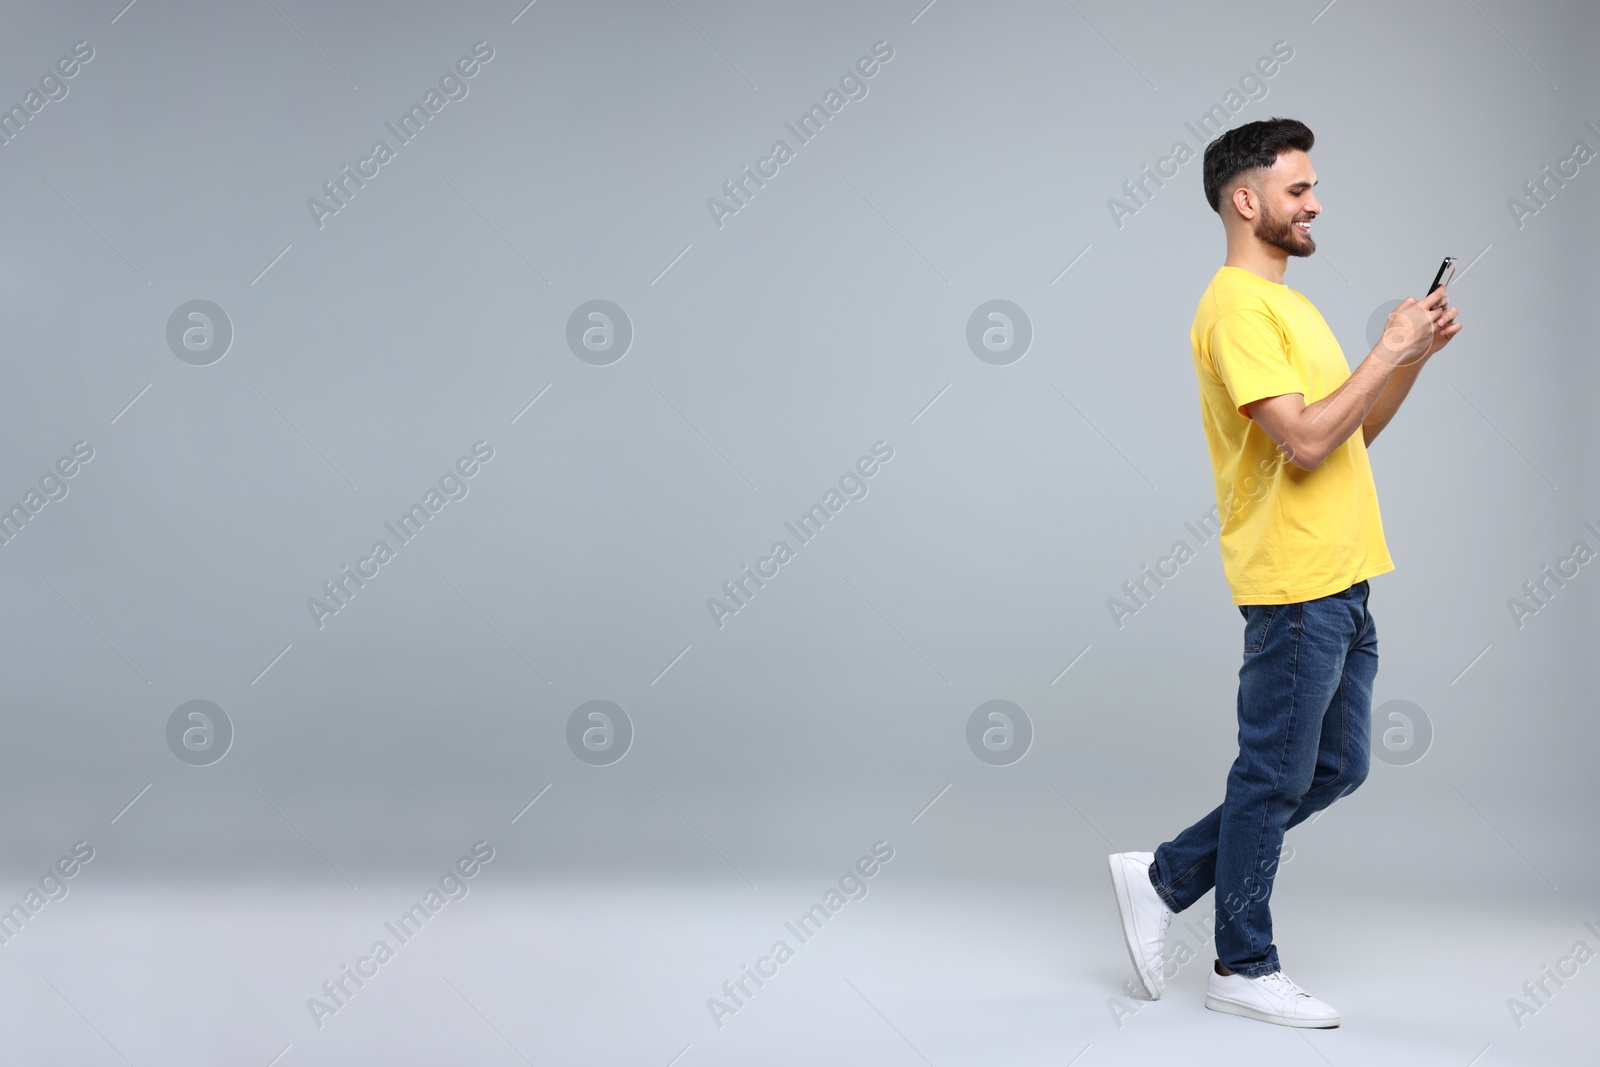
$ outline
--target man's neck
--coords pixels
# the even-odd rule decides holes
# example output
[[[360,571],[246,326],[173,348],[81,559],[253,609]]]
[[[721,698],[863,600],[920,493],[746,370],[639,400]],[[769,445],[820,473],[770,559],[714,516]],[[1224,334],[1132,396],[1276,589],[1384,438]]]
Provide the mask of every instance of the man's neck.
[[[1230,248],[1224,265],[1246,270],[1274,283],[1283,284],[1288,255],[1275,247],[1258,243],[1253,248]]]

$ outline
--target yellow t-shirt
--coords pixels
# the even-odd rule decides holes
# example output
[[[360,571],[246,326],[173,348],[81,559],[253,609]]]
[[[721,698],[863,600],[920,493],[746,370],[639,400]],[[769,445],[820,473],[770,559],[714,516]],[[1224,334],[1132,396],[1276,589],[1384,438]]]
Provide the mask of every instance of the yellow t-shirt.
[[[1255,400],[1290,393],[1301,393],[1308,405],[1332,393],[1351,373],[1340,346],[1316,307],[1301,293],[1242,268],[1222,266],[1200,298],[1191,335],[1204,430],[1214,474],[1221,553],[1234,604],[1292,603],[1331,595],[1365,579],[1395,569],[1384,539],[1373,477],[1360,427],[1315,470],[1307,471],[1285,461],[1267,432],[1239,410]]]

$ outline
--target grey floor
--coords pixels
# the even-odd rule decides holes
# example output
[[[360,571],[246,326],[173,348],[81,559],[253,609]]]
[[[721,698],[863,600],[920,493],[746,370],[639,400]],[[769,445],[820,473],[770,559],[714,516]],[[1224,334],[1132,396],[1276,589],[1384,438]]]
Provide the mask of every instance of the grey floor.
[[[1129,997],[1119,987],[1130,975],[1109,894],[1088,857],[1061,892],[917,884],[890,865],[804,945],[782,927],[827,889],[826,878],[751,886],[730,878],[670,884],[497,882],[491,866],[403,946],[382,926],[422,895],[427,883],[295,889],[81,885],[43,910],[0,951],[1,1063],[94,1065],[513,1064],[977,1064],[1058,1065],[1261,1063],[1456,1067],[1593,1062],[1600,981],[1585,965],[1517,1028],[1505,1002],[1579,941],[1597,942],[1580,924],[1554,916],[1444,904],[1375,887],[1360,899],[1301,885],[1277,901],[1277,936],[1289,975],[1342,1010],[1345,1025],[1334,1031],[1300,1032],[1211,1013],[1202,1006],[1209,955],[1185,920],[1209,916],[1209,900],[1179,918],[1170,936],[1199,950],[1154,1004]],[[742,1006],[717,1027],[705,1003],[779,937],[796,951]],[[319,1029],[305,1003],[380,937],[396,951]]]

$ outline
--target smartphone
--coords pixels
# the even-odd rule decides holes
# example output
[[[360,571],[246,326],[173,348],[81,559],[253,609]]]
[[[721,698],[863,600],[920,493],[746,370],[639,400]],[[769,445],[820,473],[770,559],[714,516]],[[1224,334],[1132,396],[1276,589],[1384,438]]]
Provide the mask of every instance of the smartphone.
[[[1453,278],[1457,259],[1452,256],[1445,256],[1443,261],[1434,279],[1427,292],[1430,294],[1443,285],[1447,286]]]

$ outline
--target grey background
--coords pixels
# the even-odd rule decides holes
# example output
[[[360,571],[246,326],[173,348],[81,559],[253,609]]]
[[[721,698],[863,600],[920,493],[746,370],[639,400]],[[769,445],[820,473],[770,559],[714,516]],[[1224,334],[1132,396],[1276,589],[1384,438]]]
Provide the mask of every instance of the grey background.
[[[1195,301],[1224,255],[1221,227],[1203,200],[1194,122],[1281,40],[1295,52],[1232,122],[1292,115],[1316,131],[1319,254],[1288,269],[1358,364],[1374,309],[1421,290],[1444,253],[1469,269],[1451,289],[1467,329],[1431,363],[1371,453],[1394,570],[1371,583],[1383,659],[1373,701],[1412,700],[1433,721],[1432,749],[1409,767],[1375,762],[1369,783],[1302,832],[1278,895],[1314,891],[1372,914],[1472,906],[1478,930],[1500,917],[1549,915],[1556,933],[1511,944],[1462,1011],[1511,1041],[1503,1000],[1595,917],[1596,564],[1518,630],[1505,603],[1600,523],[1593,332],[1597,164],[1589,164],[1519,229],[1506,202],[1597,125],[1594,7],[1576,3],[884,4],[341,4],[135,2],[11,5],[0,18],[0,101],[15,101],[79,39],[96,55],[1,153],[0,503],[10,504],[79,439],[96,455],[0,554],[7,627],[0,890],[9,903],[78,839],[97,856],[26,932],[45,978],[81,942],[83,967],[102,975],[91,916],[124,900],[354,899],[392,884],[394,900],[346,920],[306,903],[304,974],[262,991],[304,1032],[302,999],[367,932],[480,837],[494,842],[498,884],[622,886],[635,922],[683,884],[748,901],[792,878],[798,894],[756,909],[767,932],[879,838],[893,841],[904,886],[1083,899],[1103,910],[1105,852],[1153,848],[1217,802],[1232,750],[1240,628],[1216,551],[1183,528],[1215,504],[1188,345]],[[480,439],[495,450],[469,488],[319,631],[305,604]],[[880,439],[895,453],[854,500],[721,630],[705,606]],[[495,58],[321,230],[305,205],[481,39]],[[895,54],[826,128],[719,230],[705,205],[881,39]],[[594,698],[618,703],[636,732],[621,762],[588,766],[566,747],[567,716]],[[1021,705],[1035,733],[1021,762],[991,767],[966,748],[967,717],[994,698]],[[224,708],[236,734],[221,762],[190,767],[166,746],[172,709],[199,698]],[[1020,304],[1035,332],[1022,360],[992,367],[966,347],[967,316],[991,298]],[[624,359],[592,367],[566,347],[567,317],[589,299],[614,300],[635,329]],[[220,304],[235,330],[224,359],[192,367],[166,346],[168,315],[194,298]],[[1105,603],[1181,538],[1199,554],[1120,630]],[[1181,137],[1197,155],[1119,229],[1106,202]],[[1104,1030],[1121,958],[1113,933],[1095,943],[1107,963],[1059,1062]],[[35,1024],[109,1058],[116,1026],[41,992],[61,1019]],[[703,999],[766,932],[747,935],[688,981]],[[272,1058],[277,1022],[246,1040],[228,1026],[207,1050]],[[1354,964],[1379,956],[1357,922],[1321,933]],[[181,1061],[188,1047],[156,1025],[131,1062]],[[577,937],[574,959],[627,953]],[[647,1049],[664,1064],[683,1042],[668,1033]],[[595,979],[618,1011],[639,1000]]]

